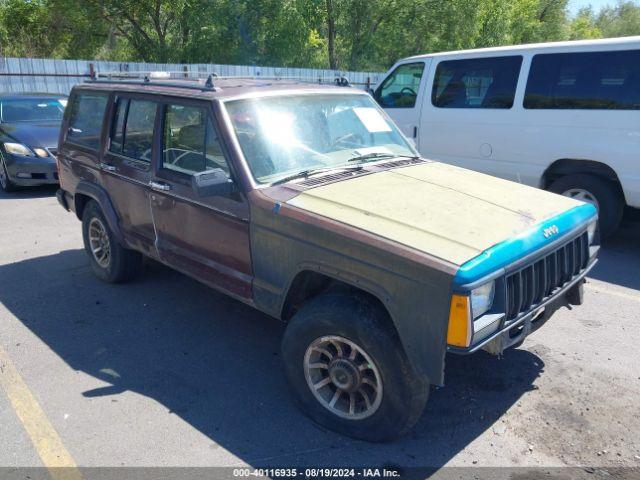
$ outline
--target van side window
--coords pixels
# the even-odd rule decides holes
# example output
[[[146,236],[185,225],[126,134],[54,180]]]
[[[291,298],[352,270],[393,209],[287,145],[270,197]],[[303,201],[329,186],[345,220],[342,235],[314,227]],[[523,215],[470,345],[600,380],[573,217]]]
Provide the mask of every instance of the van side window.
[[[110,151],[144,162],[150,163],[153,140],[153,136],[157,106],[155,102],[143,100],[120,98],[117,105],[113,130],[111,137]]]
[[[533,57],[525,94],[524,107],[528,109],[591,109],[614,110],[640,110],[640,50],[626,51],[590,52],[551,54],[538,54]]]
[[[431,97],[433,105],[439,108],[469,108],[508,109],[512,108],[522,62],[522,56],[509,56],[505,57],[483,58],[443,61],[437,65]]]
[[[180,105],[168,105],[165,109],[163,143],[163,159],[162,168],[167,169],[188,175],[214,169],[222,169],[229,177],[229,167],[223,155],[218,138],[211,120],[207,114],[207,110],[199,107]]]
[[[99,149],[100,140],[104,114],[109,95],[95,92],[81,92],[75,94],[70,103],[69,126],[67,134],[67,139],[71,142],[97,150]]]
[[[405,64],[399,66],[387,77],[376,91],[374,95],[377,102],[384,108],[413,108],[415,105],[424,69],[424,62]]]

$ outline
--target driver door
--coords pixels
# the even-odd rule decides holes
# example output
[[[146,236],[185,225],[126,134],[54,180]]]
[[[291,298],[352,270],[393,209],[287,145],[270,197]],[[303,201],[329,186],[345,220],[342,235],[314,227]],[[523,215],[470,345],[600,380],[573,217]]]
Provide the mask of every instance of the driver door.
[[[398,126],[405,136],[414,140],[417,146],[418,138],[420,113],[426,76],[426,65],[424,61],[400,64],[381,82],[374,94],[374,98]]]
[[[172,267],[236,297],[247,300],[251,298],[252,272],[249,239],[249,209],[246,200],[237,188],[230,194],[200,196],[192,185],[193,175],[207,171],[215,172],[233,180],[233,175],[213,121],[213,117],[209,103],[185,100],[162,104],[161,111],[161,147],[154,178],[151,183],[150,205],[156,232],[156,246],[161,260]]]

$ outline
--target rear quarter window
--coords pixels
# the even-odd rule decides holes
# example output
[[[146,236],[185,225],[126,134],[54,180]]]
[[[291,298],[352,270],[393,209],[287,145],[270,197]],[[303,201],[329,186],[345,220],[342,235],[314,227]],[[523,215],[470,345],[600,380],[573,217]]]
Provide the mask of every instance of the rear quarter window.
[[[74,143],[96,150],[98,150],[100,145],[100,139],[105,110],[108,99],[108,94],[96,92],[78,92],[72,96],[69,106],[70,111],[69,116],[69,125],[67,133],[67,140]]]
[[[640,110],[640,50],[628,51],[586,52],[535,55],[532,61],[525,94],[524,107],[528,109],[586,109],[609,110]]]

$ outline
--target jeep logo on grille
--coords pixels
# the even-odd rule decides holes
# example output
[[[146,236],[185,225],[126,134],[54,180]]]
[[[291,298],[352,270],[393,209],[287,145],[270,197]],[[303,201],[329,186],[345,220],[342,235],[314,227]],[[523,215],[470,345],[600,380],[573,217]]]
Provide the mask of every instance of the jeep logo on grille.
[[[549,238],[550,237],[558,234],[559,230],[557,226],[553,225],[543,230],[543,234],[545,238]]]

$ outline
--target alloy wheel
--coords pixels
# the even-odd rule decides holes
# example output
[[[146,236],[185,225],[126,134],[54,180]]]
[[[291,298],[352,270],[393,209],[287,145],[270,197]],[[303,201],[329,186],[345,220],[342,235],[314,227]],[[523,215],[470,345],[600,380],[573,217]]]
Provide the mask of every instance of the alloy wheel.
[[[89,242],[93,257],[100,267],[108,269],[111,257],[110,240],[106,228],[100,218],[93,217],[89,224],[88,230]]]
[[[8,175],[6,167],[4,161],[4,160],[0,155],[0,186],[5,190],[7,189],[8,181]]]
[[[352,420],[360,420],[371,416],[377,411],[382,400],[383,387],[380,373],[371,358],[360,346],[345,338],[337,336],[323,336],[312,342],[307,349],[304,358],[304,371],[308,386],[315,397],[323,406],[337,416]]]

